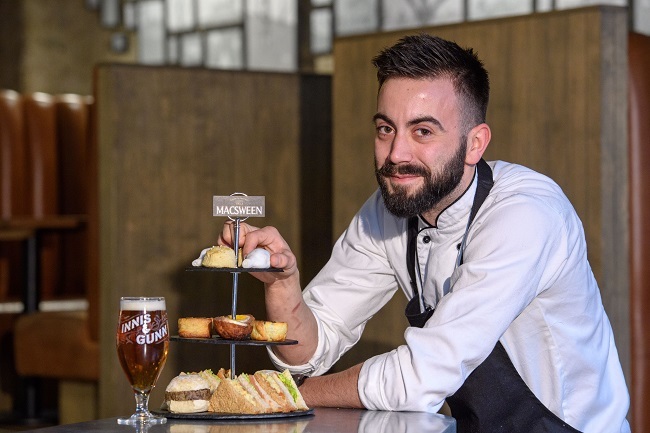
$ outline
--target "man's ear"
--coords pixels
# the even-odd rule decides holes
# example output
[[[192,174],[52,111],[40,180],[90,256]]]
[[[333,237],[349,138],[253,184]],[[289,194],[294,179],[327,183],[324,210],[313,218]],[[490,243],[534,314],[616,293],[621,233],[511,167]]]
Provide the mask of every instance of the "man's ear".
[[[470,165],[476,164],[482,157],[487,148],[491,138],[491,129],[486,123],[482,123],[471,129],[467,137],[468,145],[465,162]]]

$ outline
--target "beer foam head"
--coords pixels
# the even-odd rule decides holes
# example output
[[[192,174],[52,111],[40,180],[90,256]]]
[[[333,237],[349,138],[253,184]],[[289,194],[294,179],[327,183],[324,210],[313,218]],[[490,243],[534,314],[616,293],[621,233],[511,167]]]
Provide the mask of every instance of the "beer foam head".
[[[151,311],[166,310],[165,297],[122,297],[120,301],[120,306],[121,310],[134,311]]]

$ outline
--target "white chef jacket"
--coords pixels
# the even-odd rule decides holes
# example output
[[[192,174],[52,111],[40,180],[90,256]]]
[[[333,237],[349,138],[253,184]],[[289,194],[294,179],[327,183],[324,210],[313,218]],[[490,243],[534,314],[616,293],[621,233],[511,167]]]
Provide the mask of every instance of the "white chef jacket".
[[[358,382],[359,396],[366,409],[438,412],[446,397],[453,394],[500,341],[526,384],[546,407],[573,427],[584,432],[628,432],[629,397],[609,321],[603,307],[599,290],[588,261],[584,233],[578,216],[559,186],[547,177],[519,165],[498,161],[490,162],[495,183],[468,231],[462,266],[455,265],[476,189],[476,177],[464,195],[442,212],[432,228],[421,221],[416,250],[424,301],[436,310],[423,328],[408,327],[404,333],[406,344],[364,362]],[[323,374],[360,339],[365,323],[384,306],[400,287],[409,300],[413,295],[406,266],[407,220],[389,214],[378,191],[371,196],[336,243],[329,261],[304,291],[304,299],[315,314],[318,325],[318,347],[309,363],[290,367],[270,353],[278,368],[288,368],[294,373]]]

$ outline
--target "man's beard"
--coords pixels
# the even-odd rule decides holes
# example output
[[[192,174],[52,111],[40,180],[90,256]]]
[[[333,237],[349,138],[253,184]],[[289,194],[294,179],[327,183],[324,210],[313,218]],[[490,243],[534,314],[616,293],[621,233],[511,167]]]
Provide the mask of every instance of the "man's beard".
[[[428,167],[412,165],[398,165],[387,162],[381,167],[375,170],[376,177],[381,191],[386,208],[394,215],[398,217],[409,217],[421,214],[431,209],[452,192],[459,184],[464,173],[465,156],[465,140],[461,140],[461,144],[457,151],[434,177]],[[409,195],[408,188],[401,186],[392,186],[393,192],[390,191],[387,177],[394,174],[406,174],[423,176],[424,185],[418,190]]]

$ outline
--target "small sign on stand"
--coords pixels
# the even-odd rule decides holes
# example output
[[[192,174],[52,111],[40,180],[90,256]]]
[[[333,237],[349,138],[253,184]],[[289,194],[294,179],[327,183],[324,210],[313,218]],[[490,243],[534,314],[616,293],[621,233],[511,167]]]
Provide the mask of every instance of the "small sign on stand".
[[[265,196],[248,196],[242,193],[234,193],[229,196],[213,196],[213,216],[224,216],[234,220],[239,219],[243,220],[249,217],[265,217]]]

